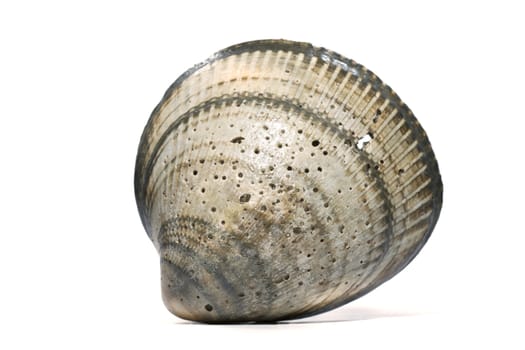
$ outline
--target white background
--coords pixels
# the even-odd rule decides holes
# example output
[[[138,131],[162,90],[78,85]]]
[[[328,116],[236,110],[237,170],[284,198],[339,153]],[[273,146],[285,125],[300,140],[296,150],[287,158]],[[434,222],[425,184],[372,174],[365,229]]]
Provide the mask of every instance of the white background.
[[[415,2],[331,1],[265,1],[233,3],[225,0],[212,2],[58,1],[3,1],[0,5],[0,231],[0,349],[162,348],[166,349],[201,348],[356,348],[525,348],[524,331],[524,198],[522,165],[524,160],[525,11],[515,2]],[[186,69],[228,45],[261,38],[283,38],[308,42],[334,50],[367,66],[391,86],[411,108],[429,135],[438,160],[444,184],[444,203],[441,217],[431,239],[411,265],[393,279],[365,297],[332,312],[297,322],[273,325],[208,326],[182,321],[166,311],[161,301],[158,256],[141,225],[134,200],[133,185],[134,162],[139,139],[148,116],[171,83]]]

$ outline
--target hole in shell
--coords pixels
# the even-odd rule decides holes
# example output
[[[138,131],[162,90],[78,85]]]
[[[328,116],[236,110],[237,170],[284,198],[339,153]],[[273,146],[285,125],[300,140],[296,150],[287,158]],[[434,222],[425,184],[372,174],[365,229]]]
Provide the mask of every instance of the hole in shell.
[[[240,196],[240,203],[245,203],[249,201],[251,197],[251,195],[247,193],[246,193]]]
[[[368,133],[363,136],[357,141],[357,145],[356,145],[359,150],[362,150],[366,144],[368,144],[372,139],[372,135],[369,133]]]
[[[229,142],[236,144],[241,144],[242,142],[245,138],[241,136],[239,136],[234,138]]]

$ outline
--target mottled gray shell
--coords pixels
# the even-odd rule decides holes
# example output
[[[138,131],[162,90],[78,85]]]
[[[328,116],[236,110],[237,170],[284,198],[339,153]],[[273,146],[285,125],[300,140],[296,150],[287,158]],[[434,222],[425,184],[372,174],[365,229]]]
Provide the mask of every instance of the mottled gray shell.
[[[304,43],[270,40],[244,43],[226,49],[186,72],[171,86],[152,114],[141,139],[136,165],[135,182],[136,199],[144,227],[160,254],[163,298],[168,309],[181,318],[206,322],[272,321],[308,316],[340,306],[370,291],[396,274],[410,262],[426,242],[438,218],[442,201],[442,185],[437,163],[425,133],[409,109],[390,88],[364,67],[331,51]]]

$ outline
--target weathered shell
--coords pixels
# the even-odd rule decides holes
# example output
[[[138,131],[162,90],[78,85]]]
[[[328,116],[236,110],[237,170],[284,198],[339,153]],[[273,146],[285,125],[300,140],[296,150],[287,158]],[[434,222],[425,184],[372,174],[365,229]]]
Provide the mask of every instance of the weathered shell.
[[[244,43],[225,49],[183,74],[169,89],[152,114],[141,139],[136,165],[135,182],[136,199],[144,227],[160,254],[163,298],[168,309],[181,318],[207,322],[271,321],[302,317],[329,310],[362,296],[393,276],[410,262],[426,242],[438,219],[442,201],[442,185],[437,163],[425,133],[409,109],[390,88],[366,68],[331,51],[304,43],[270,40]]]

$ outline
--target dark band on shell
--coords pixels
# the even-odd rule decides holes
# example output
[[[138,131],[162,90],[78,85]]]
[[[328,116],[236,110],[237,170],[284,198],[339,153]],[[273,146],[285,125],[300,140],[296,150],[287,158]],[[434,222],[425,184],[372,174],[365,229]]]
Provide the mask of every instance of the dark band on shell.
[[[436,224],[442,204],[442,185],[437,163],[425,133],[409,109],[390,88],[364,67],[331,51],[308,44],[281,40],[266,40],[239,44],[223,50],[183,74],[169,89],[150,117],[140,143],[135,172],[135,193],[142,222],[161,257],[162,289],[164,301],[169,310],[183,318],[206,322],[274,321],[308,316],[340,306],[370,291],[402,270],[422,248]]]

